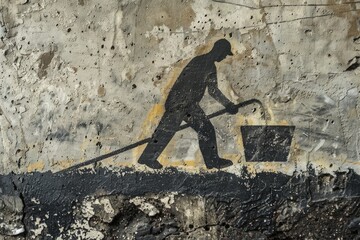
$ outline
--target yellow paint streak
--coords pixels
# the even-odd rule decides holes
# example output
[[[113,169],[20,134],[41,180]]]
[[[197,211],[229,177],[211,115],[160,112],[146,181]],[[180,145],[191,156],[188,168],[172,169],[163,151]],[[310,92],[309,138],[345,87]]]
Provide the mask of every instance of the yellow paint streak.
[[[43,160],[39,160],[39,161],[32,163],[30,163],[27,167],[27,172],[42,171],[44,170],[45,164]]]
[[[182,70],[190,60],[185,60],[177,63],[166,77],[168,80],[161,89],[162,98],[159,103],[154,105],[148,113],[146,118],[142,126],[142,131],[139,137],[139,140],[150,137],[158,124],[165,111],[164,105],[168,94],[171,88],[180,74]],[[175,145],[175,141],[176,140],[172,139],[159,158],[159,162],[166,166],[173,166],[169,159],[172,154]],[[132,153],[134,161],[137,161],[141,154],[145,150],[145,145],[143,145],[133,149]]]
[[[195,159],[191,159],[193,160],[185,160],[183,161],[185,165],[186,166],[191,167],[195,167],[199,166],[199,161]]]
[[[57,165],[60,169],[60,170],[68,168],[72,166],[76,163],[78,162],[72,159],[65,159],[67,160],[62,160],[55,162],[57,163],[53,165]]]
[[[238,154],[230,153],[223,153],[225,154],[220,154],[220,157],[230,160],[235,164],[236,164],[242,161],[243,157],[242,153],[236,153]]]
[[[139,141],[145,138],[151,137],[155,127],[156,127],[160,120],[165,110],[162,104],[155,104],[148,114],[145,121],[141,127],[142,131],[139,137]],[[143,145],[133,149],[132,153],[133,157],[133,159],[138,159],[145,148],[146,145]]]
[[[113,158],[104,159],[106,160],[101,161],[101,166],[112,167],[130,167],[134,164],[133,163],[132,161],[120,161],[115,157],[111,157]]]

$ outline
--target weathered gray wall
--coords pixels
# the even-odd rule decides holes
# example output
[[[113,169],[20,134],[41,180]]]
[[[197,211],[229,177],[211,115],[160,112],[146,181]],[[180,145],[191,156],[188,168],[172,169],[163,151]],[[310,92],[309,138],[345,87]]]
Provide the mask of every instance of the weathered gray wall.
[[[360,1],[318,0],[303,1],[209,0],[146,0],[101,1],[97,0],[59,1],[53,0],[0,0],[0,161],[0,209],[0,234],[33,239],[74,239],[147,238],[168,238],[215,239],[240,237],[244,239],[299,238],[322,239],[335,237],[354,238],[358,229],[359,199],[358,181],[360,154],[359,86],[360,44]],[[219,170],[206,170],[200,151],[196,133],[188,128],[176,134],[158,160],[167,168],[156,171],[136,163],[145,146],[140,146],[86,168],[85,172],[55,173],[88,159],[104,154],[151,136],[164,112],[164,103],[168,93],[181,71],[192,58],[210,51],[215,40],[226,38],[231,44],[234,55],[216,64],[220,89],[234,104],[256,97],[266,108],[267,121],[261,120],[259,108],[256,104],[244,108],[236,115],[223,115],[211,121],[215,125],[220,156],[232,160],[233,166]],[[246,162],[240,125],[266,125],[296,126],[287,162]],[[200,104],[207,114],[221,110],[222,106],[206,93]]]

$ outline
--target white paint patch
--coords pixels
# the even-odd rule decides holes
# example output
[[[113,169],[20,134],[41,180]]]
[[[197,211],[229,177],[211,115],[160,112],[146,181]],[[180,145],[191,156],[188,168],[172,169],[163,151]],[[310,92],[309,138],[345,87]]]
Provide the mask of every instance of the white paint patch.
[[[17,228],[12,230],[12,234],[15,236],[20,234],[24,232],[25,230],[22,226],[21,228]]]
[[[110,203],[105,200],[109,200],[107,199],[101,199],[105,201],[99,201],[98,199],[94,200],[94,199],[95,198],[91,197],[90,198],[86,198],[83,202],[81,208],[81,213],[82,219],[76,219],[74,223],[72,224],[68,230],[61,235],[61,237],[58,237],[57,240],[65,239],[69,239],[71,237],[77,237],[78,239],[101,240],[105,237],[103,233],[90,225],[89,221],[94,215],[95,214],[93,205],[95,204],[99,204],[104,203],[104,206],[109,204]],[[107,210],[111,212],[110,207],[107,206]]]
[[[136,197],[132,199],[130,199],[130,202],[134,204],[139,207],[140,210],[151,217],[156,215],[161,212],[152,204],[147,202],[146,203],[146,199],[141,197]]]
[[[104,198],[100,200],[100,204],[102,204],[104,208],[104,211],[109,214],[114,214],[115,212],[115,211],[112,206],[109,199]]]
[[[31,202],[35,203],[36,204],[40,204],[40,201],[39,200],[35,198],[31,198]]]
[[[87,220],[76,220],[71,226],[67,233],[56,239],[58,240],[67,239],[71,236],[72,237],[77,237],[77,239],[102,240],[105,236],[99,231],[89,225],[89,221]]]
[[[38,239],[38,236],[40,236],[44,230],[45,228],[46,230],[47,226],[46,224],[41,222],[41,219],[37,217],[35,220],[35,224],[34,225],[38,227],[30,230],[32,232],[31,237],[33,239]]]
[[[94,210],[93,205],[91,201],[91,199],[89,200],[84,202],[81,208],[82,214],[85,218],[89,218],[93,216],[94,214]]]
[[[324,102],[330,105],[335,106],[336,104],[336,102],[328,96],[324,94],[323,96],[324,98]]]
[[[329,120],[325,121],[325,123],[322,129],[322,132],[326,132],[324,131],[328,128],[329,124]]]
[[[319,150],[324,144],[325,143],[325,139],[320,139],[319,143],[317,145],[314,149],[313,151],[315,152]]]
[[[177,196],[177,193],[171,193],[166,196],[162,198],[160,198],[160,200],[164,205],[164,207],[169,209],[173,206],[170,206],[175,202],[174,198],[176,194]]]

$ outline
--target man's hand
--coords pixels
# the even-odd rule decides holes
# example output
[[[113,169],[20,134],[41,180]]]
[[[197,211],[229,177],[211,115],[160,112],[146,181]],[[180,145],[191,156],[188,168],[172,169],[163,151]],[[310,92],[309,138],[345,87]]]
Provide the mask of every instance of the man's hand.
[[[238,112],[238,108],[234,103],[230,103],[224,108],[226,109],[228,113],[233,114],[239,113]]]

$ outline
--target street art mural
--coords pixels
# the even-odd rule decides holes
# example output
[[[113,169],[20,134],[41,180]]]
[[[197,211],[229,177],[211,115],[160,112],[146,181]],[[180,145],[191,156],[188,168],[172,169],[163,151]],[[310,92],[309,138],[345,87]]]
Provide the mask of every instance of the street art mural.
[[[357,239],[360,235],[359,221],[360,207],[360,178],[359,55],[360,47],[359,3],[352,1],[309,1],[300,3],[244,0],[165,1],[160,0],[86,1],[25,1],[1,1],[0,8],[0,167],[0,239],[299,239]]]

